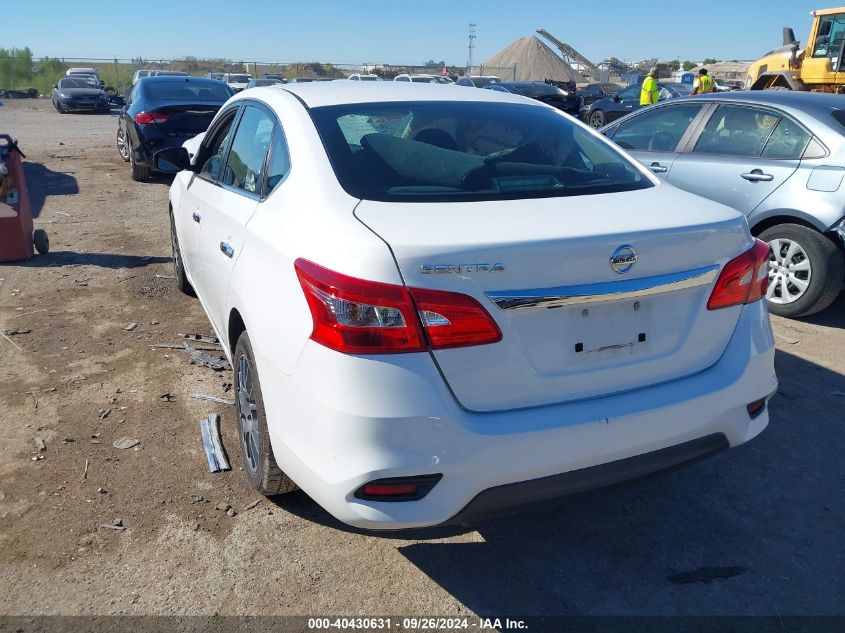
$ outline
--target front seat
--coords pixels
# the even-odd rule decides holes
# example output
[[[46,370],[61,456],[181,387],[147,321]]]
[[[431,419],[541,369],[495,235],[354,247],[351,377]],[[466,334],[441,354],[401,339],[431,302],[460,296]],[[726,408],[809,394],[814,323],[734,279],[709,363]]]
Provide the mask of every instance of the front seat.
[[[447,132],[441,129],[435,128],[428,128],[420,131],[415,135],[414,140],[420,142],[425,143],[449,150],[457,150],[457,145],[455,139]]]

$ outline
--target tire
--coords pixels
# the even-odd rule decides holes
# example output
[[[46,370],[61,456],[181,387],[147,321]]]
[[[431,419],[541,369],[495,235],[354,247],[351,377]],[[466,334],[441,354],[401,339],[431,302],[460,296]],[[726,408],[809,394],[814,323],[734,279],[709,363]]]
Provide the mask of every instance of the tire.
[[[298,489],[297,485],[283,473],[276,463],[270,442],[259,378],[256,369],[253,352],[248,334],[245,330],[238,339],[233,357],[234,363],[234,386],[241,453],[245,472],[252,486],[263,494],[268,496],[287,493]]]
[[[598,129],[604,126],[605,122],[605,113],[601,110],[597,109],[589,114],[588,123],[593,129]]]
[[[148,167],[139,165],[136,162],[135,155],[135,151],[131,143],[131,138],[130,140],[127,135],[126,139],[128,147],[130,167],[131,167],[131,173],[133,180],[140,182],[144,182],[149,179],[150,171]]]
[[[172,257],[177,288],[185,294],[191,296],[196,296],[195,292],[186,275],[185,271],[177,234],[175,227],[175,221],[172,210],[170,211],[171,243]]]
[[[35,248],[39,254],[46,255],[49,251],[49,237],[45,230],[41,229],[36,229],[33,234],[33,240]]]
[[[841,290],[845,276],[845,259],[835,243],[817,231],[798,224],[780,224],[764,230],[758,237],[770,244],[769,283],[767,297],[770,311],[778,316],[792,318],[814,314],[828,307],[836,298]]]
[[[116,138],[116,142],[118,151],[123,161],[126,162],[130,161],[129,151],[124,132],[119,125],[118,127]]]

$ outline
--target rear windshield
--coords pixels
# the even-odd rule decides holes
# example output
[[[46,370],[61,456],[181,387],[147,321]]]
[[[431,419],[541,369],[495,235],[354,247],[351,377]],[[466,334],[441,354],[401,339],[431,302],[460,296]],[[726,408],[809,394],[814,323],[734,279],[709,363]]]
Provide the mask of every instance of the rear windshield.
[[[340,184],[350,195],[369,200],[413,202],[488,200],[572,196],[627,191],[650,187],[652,182],[610,146],[556,111],[540,106],[476,102],[398,102],[345,105],[314,108],[310,111]]]
[[[845,128],[845,110],[834,110],[832,113],[833,118],[841,125]]]
[[[226,101],[231,93],[225,84],[210,81],[192,82],[183,80],[163,81],[154,81],[147,80],[151,82],[146,85],[146,90],[149,100],[181,100]]]

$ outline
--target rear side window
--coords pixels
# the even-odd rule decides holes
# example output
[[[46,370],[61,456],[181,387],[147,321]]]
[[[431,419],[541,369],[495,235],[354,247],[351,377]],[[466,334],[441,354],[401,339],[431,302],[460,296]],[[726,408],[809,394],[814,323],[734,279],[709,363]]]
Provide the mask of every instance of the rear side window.
[[[810,134],[794,121],[787,117],[783,117],[778,123],[763,152],[762,157],[772,159],[800,159],[804,152],[811,138]]]
[[[693,120],[700,112],[704,105],[697,103],[684,103],[649,110],[620,125],[613,136],[613,140],[620,146],[627,150],[652,151],[670,152],[675,150]]]
[[[760,157],[763,149],[780,121],[780,115],[770,110],[745,106],[723,105],[718,107],[709,120],[694,149],[695,153],[750,157]]]
[[[148,98],[152,100],[196,100],[227,101],[231,93],[226,85],[218,82],[194,82],[183,80],[150,80],[145,87]]]
[[[652,186],[651,181],[611,147],[554,110],[539,106],[482,102],[397,102],[386,104],[359,104],[314,108],[310,112],[340,184],[349,193],[358,198],[387,201],[461,201],[573,196],[634,190]]]
[[[273,119],[267,113],[260,109],[252,106],[246,106],[237,128],[228,157],[223,179],[223,184],[228,185],[249,193],[261,194],[260,187],[265,159],[269,149],[275,123]]]
[[[269,195],[284,179],[290,170],[290,158],[284,134],[281,127],[277,127],[274,134],[267,165],[266,193]]]

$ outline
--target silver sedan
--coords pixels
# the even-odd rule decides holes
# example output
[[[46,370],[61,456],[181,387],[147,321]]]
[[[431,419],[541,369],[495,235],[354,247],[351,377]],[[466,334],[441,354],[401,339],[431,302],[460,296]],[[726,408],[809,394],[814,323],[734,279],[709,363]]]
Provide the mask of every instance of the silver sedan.
[[[777,91],[759,91],[716,94],[672,100],[632,114],[600,130],[665,181],[677,187],[736,208],[746,215],[752,233],[770,244],[768,302],[773,313],[791,318],[816,313],[831,304],[843,287],[845,222],[845,97],[839,95]]]

